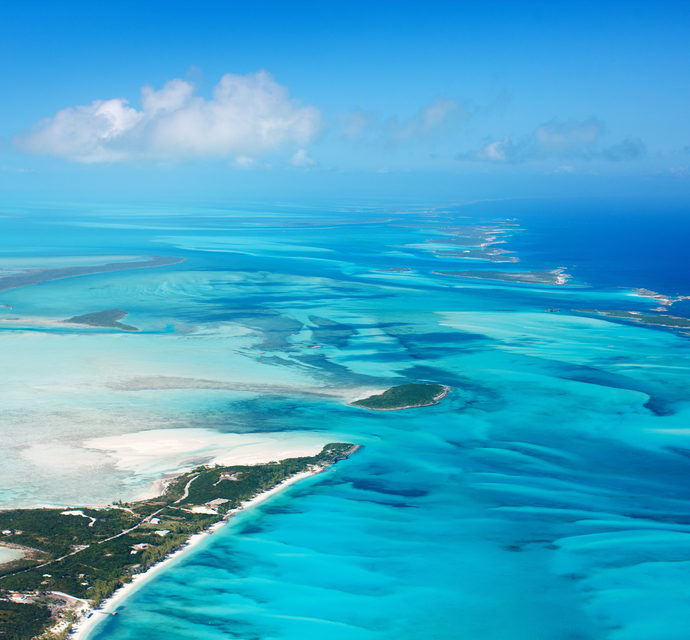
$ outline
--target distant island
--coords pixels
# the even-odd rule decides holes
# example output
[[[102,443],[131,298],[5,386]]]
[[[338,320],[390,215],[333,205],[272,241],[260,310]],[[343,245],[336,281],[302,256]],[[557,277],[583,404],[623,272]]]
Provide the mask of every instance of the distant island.
[[[514,263],[519,262],[519,257],[507,255],[508,251],[500,249],[489,249],[485,248],[476,248],[460,250],[438,250],[433,253],[440,257],[456,257],[465,259],[480,260],[485,260],[497,263]]]
[[[680,329],[690,329],[690,319],[682,317],[663,314],[652,314],[635,311],[615,310],[579,309],[573,309],[574,312],[594,315],[598,315],[612,318],[631,321],[642,324],[649,325]]]
[[[72,317],[62,321],[65,323],[80,324],[97,327],[113,328],[125,331],[140,331],[137,327],[119,322],[122,319],[127,316],[127,312],[119,309],[111,309]]]
[[[535,270],[522,272],[487,270],[453,271],[434,271],[435,274],[439,275],[470,278],[526,284],[565,285],[571,276],[566,273],[563,267],[555,269],[549,270]]]
[[[509,254],[513,252],[495,246],[503,243],[519,228],[511,222],[506,220],[503,224],[477,225],[444,225],[435,229],[440,235],[427,239],[426,242],[432,246],[434,255],[441,257],[448,257],[469,260],[479,260],[497,263],[512,263],[519,262],[519,257]]]
[[[80,639],[101,617],[94,614],[115,614],[105,609],[114,606],[116,599],[124,596],[135,580],[149,576],[154,566],[162,566],[161,561],[201,539],[202,535],[213,531],[236,512],[266,497],[301,478],[317,473],[354,453],[360,447],[349,443],[330,443],[316,456],[292,458],[263,464],[238,466],[201,466],[172,480],[163,494],[155,498],[97,509],[83,507],[0,510],[0,636],[17,640],[29,640],[43,633],[42,638],[66,639],[76,621],[75,637]],[[92,610],[122,586],[121,591],[96,611]]]
[[[632,295],[639,297],[645,297],[654,299],[658,304],[659,306],[651,310],[654,311],[668,311],[669,308],[678,302],[689,300],[690,296],[672,296],[663,294],[644,288],[634,288]]]
[[[438,404],[450,391],[450,387],[437,384],[411,383],[392,387],[380,394],[370,396],[366,398],[352,402],[352,405],[372,410],[381,410],[385,411],[406,409],[422,407]]]
[[[150,256],[145,260],[127,261],[108,263],[97,265],[48,268],[25,269],[8,275],[0,276],[0,291],[39,284],[45,282],[74,277],[93,274],[173,265],[183,262],[185,258],[161,256]]]

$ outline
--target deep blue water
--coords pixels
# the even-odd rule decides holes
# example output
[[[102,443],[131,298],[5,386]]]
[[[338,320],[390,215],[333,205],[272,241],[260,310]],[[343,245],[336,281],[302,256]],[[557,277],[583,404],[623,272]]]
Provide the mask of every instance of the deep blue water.
[[[675,331],[587,317],[570,310],[580,308],[648,310],[655,301],[629,296],[629,287],[646,287],[665,294],[690,294],[690,275],[683,259],[690,236],[690,220],[681,204],[585,201],[507,201],[441,209],[338,211],[320,207],[236,211],[179,209],[162,216],[140,211],[79,211],[32,222],[30,244],[24,224],[4,228],[27,255],[176,255],[187,260],[173,267],[88,276],[5,292],[0,299],[29,314],[63,317],[105,306],[126,308],[141,335],[70,336],[71,351],[83,343],[90,359],[106,362],[117,352],[120,390],[76,399],[100,406],[129,406],[145,417],[165,414],[168,427],[208,427],[221,432],[305,431],[364,445],[354,457],[243,514],[141,588],[98,627],[93,640],[181,639],[304,640],[319,638],[358,640],[560,640],[564,639],[663,640],[687,638],[690,553],[690,387],[690,338]],[[482,223],[505,227],[514,217],[518,226],[501,246],[521,258],[518,264],[489,263],[435,254],[433,241],[453,226]],[[437,407],[375,414],[346,405],[346,394],[413,380],[432,380],[453,386],[450,396]],[[437,275],[436,270],[552,269],[565,266],[577,286],[527,285]],[[141,369],[148,375],[225,380],[228,390],[173,389],[140,393],[126,387]],[[231,384],[255,377],[267,387],[239,395]],[[325,332],[315,317],[338,322],[338,331]],[[392,267],[412,269],[409,273],[382,272]]]
[[[570,201],[556,200],[524,201],[467,207],[475,215],[504,215],[509,206],[526,232],[516,235],[510,246],[533,264],[553,265],[554,263],[567,265],[576,277],[591,285],[602,287],[643,287],[670,295],[690,295],[690,208],[687,204],[665,199],[653,200],[600,200],[574,199]]]

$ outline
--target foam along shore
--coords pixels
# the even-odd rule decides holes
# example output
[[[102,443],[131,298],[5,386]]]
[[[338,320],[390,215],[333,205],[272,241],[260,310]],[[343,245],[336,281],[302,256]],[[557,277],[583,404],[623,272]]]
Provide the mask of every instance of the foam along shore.
[[[677,302],[689,300],[690,296],[680,295],[676,296],[668,295],[644,288],[633,288],[628,295],[638,297],[651,298],[666,306],[671,306]]]
[[[81,617],[73,626],[71,633],[68,637],[72,640],[86,640],[95,627],[108,615],[113,615],[120,604],[165,568],[179,559],[186,553],[198,546],[201,542],[224,526],[233,515],[263,502],[301,480],[318,474],[324,471],[325,467],[315,467],[307,471],[296,474],[268,490],[244,502],[238,507],[229,511],[223,518],[205,530],[191,536],[184,544],[158,563],[150,567],[147,571],[134,575],[131,581],[123,585],[97,607],[87,606],[81,609]],[[360,447],[355,445],[352,452]]]
[[[85,640],[90,632],[103,620],[105,615],[113,614],[120,604],[162,570],[177,560],[183,555],[199,545],[202,541],[222,527],[233,514],[262,502],[300,480],[318,473],[321,470],[305,472],[293,476],[279,485],[247,501],[239,508],[233,510],[216,523],[204,531],[193,535],[186,543],[160,562],[152,566],[145,572],[134,575],[131,581],[122,586],[96,608],[88,607],[82,610],[82,617],[74,626],[72,632],[69,637],[75,640]]]

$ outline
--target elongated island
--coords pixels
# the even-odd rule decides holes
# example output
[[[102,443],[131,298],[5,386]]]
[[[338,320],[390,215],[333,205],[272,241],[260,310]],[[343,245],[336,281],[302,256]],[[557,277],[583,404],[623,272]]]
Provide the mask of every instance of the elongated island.
[[[155,498],[129,503],[120,503],[100,509],[82,507],[0,510],[0,550],[8,560],[0,552],[0,636],[20,640],[78,638],[104,614],[108,615],[118,595],[106,601],[116,591],[149,574],[167,558],[183,549],[200,534],[212,532],[234,513],[300,479],[320,472],[355,452],[360,446],[349,443],[330,443],[316,456],[292,458],[263,464],[239,466],[200,466],[171,480],[163,494]],[[111,605],[94,610],[105,601]]]
[[[391,411],[431,406],[439,403],[450,391],[450,387],[439,384],[411,383],[392,387],[382,393],[352,402],[352,405],[372,410],[383,411]]]

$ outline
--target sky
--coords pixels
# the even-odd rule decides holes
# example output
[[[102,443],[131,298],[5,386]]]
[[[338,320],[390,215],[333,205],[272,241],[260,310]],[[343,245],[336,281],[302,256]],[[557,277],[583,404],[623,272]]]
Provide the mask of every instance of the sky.
[[[474,198],[574,195],[690,195],[690,3],[684,2],[362,2],[157,2],[45,2],[28,0],[0,6],[0,54],[3,90],[0,102],[0,190],[9,198],[220,198],[239,197]]]

